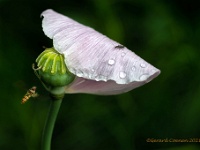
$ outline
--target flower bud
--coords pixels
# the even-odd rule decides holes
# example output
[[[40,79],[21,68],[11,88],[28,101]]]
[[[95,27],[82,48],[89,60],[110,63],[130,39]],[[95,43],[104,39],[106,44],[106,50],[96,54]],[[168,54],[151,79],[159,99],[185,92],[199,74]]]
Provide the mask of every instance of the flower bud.
[[[46,86],[51,88],[54,87],[61,87],[65,86],[69,84],[74,80],[75,77],[76,76],[69,72],[65,64],[64,60],[64,56],[56,51],[54,48],[47,48],[40,54],[36,60],[37,65],[39,69],[38,68],[38,73],[39,77]]]

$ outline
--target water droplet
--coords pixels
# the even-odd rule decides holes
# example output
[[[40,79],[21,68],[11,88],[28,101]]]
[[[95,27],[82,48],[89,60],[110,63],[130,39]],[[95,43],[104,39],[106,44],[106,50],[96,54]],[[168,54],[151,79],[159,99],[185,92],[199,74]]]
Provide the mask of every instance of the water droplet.
[[[142,75],[141,75],[139,79],[142,81],[146,80],[149,76],[148,74],[144,74]]]
[[[99,81],[99,78],[95,78],[96,81]]]
[[[88,77],[90,79],[92,79],[92,74],[89,74]]]
[[[106,77],[102,75],[100,78],[101,80],[106,81],[107,81]]]
[[[96,77],[95,75],[95,80],[98,81],[107,81],[107,80],[106,76],[101,75],[97,75]]]
[[[125,52],[122,52],[121,56],[123,57],[127,54]]]
[[[124,72],[120,72],[119,75],[120,78],[125,78],[126,77],[126,73]]]
[[[109,61],[108,59],[108,64],[111,65],[112,65],[116,62],[115,61],[114,59],[110,59]]]
[[[143,68],[147,67],[146,66],[146,64],[142,63],[139,65]]]
[[[136,69],[135,65],[134,67],[133,65],[132,70],[135,71]]]

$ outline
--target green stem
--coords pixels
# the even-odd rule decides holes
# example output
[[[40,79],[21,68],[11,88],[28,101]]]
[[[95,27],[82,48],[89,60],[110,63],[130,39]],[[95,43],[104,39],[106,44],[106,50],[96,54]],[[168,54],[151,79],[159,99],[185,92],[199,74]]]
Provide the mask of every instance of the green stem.
[[[42,150],[50,150],[51,148],[51,143],[52,135],[56,119],[57,115],[59,111],[60,106],[62,102],[62,99],[57,99],[59,100],[51,100],[50,108],[49,111],[48,115],[44,128],[42,140]]]

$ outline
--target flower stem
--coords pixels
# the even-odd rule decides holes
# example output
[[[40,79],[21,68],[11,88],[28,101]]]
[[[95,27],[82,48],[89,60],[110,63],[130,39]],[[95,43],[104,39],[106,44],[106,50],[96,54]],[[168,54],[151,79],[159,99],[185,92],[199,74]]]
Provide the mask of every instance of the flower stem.
[[[56,119],[57,115],[59,111],[60,106],[62,102],[62,97],[61,99],[53,100],[51,100],[50,108],[49,111],[48,115],[44,128],[42,140],[42,150],[50,150],[51,148],[51,143],[52,135]]]

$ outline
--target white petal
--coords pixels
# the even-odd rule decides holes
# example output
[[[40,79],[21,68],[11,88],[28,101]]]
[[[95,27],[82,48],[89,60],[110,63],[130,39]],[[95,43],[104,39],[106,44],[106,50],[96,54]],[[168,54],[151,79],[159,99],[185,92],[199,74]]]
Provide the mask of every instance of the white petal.
[[[116,91],[122,89],[119,84],[130,84],[130,88],[129,86],[125,88],[125,91],[135,87],[137,87],[149,81],[155,77],[161,72],[159,70],[148,63],[131,51],[105,36],[91,28],[83,25],[67,17],[55,12],[52,10],[47,10],[42,13],[42,16],[44,16],[42,24],[44,32],[49,38],[53,39],[54,48],[65,56],[65,61],[69,71],[76,75],[85,79],[97,81],[104,81],[103,83],[99,82],[98,84],[102,85],[104,84],[112,86],[116,83]],[[105,88],[101,91],[105,93]]]

